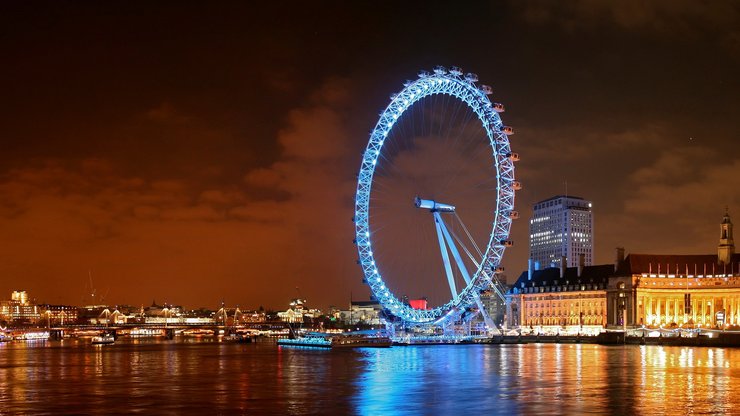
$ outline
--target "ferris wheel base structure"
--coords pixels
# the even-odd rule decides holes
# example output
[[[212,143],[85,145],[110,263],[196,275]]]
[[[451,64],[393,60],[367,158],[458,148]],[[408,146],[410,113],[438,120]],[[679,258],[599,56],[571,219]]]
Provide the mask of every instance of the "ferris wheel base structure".
[[[393,95],[390,103],[382,113],[372,132],[363,156],[358,179],[355,206],[355,240],[364,277],[363,281],[368,284],[375,299],[383,306],[387,324],[391,329],[410,330],[425,333],[437,333],[441,330],[447,334],[456,327],[470,327],[471,319],[482,312],[487,332],[495,329],[484,310],[480,297],[482,291],[492,291],[499,299],[504,300],[505,288],[493,277],[498,273],[505,248],[510,246],[509,233],[512,221],[519,216],[514,209],[515,192],[522,187],[514,178],[514,162],[519,160],[519,155],[511,151],[508,137],[514,133],[513,128],[503,125],[499,113],[504,112],[504,106],[489,99],[492,89],[485,85],[478,85],[478,76],[471,73],[464,74],[460,68],[454,67],[447,69],[438,65],[433,72],[421,71],[416,81],[407,81],[400,92]],[[477,257],[463,247],[475,270],[469,273],[442,216],[451,215],[457,217],[455,206],[429,199],[414,198],[415,207],[429,210],[432,214],[451,296],[450,300],[443,305],[427,309],[416,309],[405,303],[390,291],[383,278],[382,265],[376,263],[373,250],[373,227],[379,225],[370,223],[370,204],[374,173],[377,165],[384,162],[383,147],[393,127],[407,110],[420,100],[435,95],[447,95],[460,100],[476,115],[490,145],[492,162],[495,169],[496,190],[490,236],[483,249],[476,248]],[[458,289],[452,274],[449,253],[462,276],[466,287]]]

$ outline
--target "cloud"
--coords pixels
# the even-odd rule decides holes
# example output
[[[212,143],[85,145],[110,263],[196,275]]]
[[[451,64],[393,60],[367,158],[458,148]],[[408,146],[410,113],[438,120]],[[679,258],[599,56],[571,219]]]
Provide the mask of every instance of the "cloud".
[[[736,173],[740,168],[740,158],[724,159],[719,152],[697,146],[686,146],[665,149],[651,162],[634,170],[624,181],[624,200],[618,209],[605,216],[598,216],[597,229],[602,241],[607,241],[609,246],[627,245],[628,251],[637,252],[706,254],[715,252],[718,236],[718,228],[725,206],[736,209],[740,206],[740,180]]]
[[[677,38],[683,43],[689,42],[708,43],[718,47],[735,59],[740,59],[740,5],[735,2],[705,2],[689,0],[663,1],[651,1],[629,0],[615,2],[607,0],[576,0],[565,2],[540,1],[513,2],[512,6],[527,24],[538,26],[553,25],[570,34],[595,33],[607,33],[611,29],[644,37],[660,39],[674,44]]]
[[[740,188],[740,177],[736,174],[740,165],[740,159],[723,160],[719,153],[708,149],[684,147],[667,150],[652,164],[635,171],[630,178],[630,185],[634,187],[633,195],[625,202],[626,212],[636,215],[666,216],[679,219],[696,216],[718,216],[719,205],[724,204],[734,206],[740,203],[740,198],[736,190]]]
[[[737,172],[740,165],[740,157],[718,145],[719,137],[690,140],[683,126],[656,122],[615,127],[609,123],[600,124],[584,120],[581,124],[550,128],[522,128],[522,136],[513,136],[513,149],[521,154],[522,160],[517,165],[517,177],[523,184],[523,190],[517,193],[517,209],[523,218],[530,218],[532,205],[539,200],[567,192],[594,201],[596,262],[600,263],[611,262],[614,257],[614,247],[623,246],[630,252],[667,253],[712,253],[716,250],[718,225],[726,205],[733,209],[740,207],[740,196]],[[519,220],[512,228],[515,247],[508,251],[504,261],[508,269],[517,272],[522,269],[528,254],[527,222]]]
[[[242,172],[243,181],[200,181],[197,175],[137,175],[110,159],[100,157],[78,160],[50,159],[27,163],[0,176],[0,252],[0,273],[5,277],[0,284],[1,293],[13,290],[21,279],[34,297],[55,302],[80,303],[74,288],[80,286],[87,269],[93,269],[102,286],[111,286],[110,301],[127,302],[149,302],[153,298],[195,306],[217,304],[221,298],[250,307],[267,306],[284,307],[296,286],[319,307],[346,296],[353,286],[360,286],[359,272],[354,266],[351,217],[354,182],[348,164],[356,162],[348,154],[347,114],[345,108],[348,84],[342,80],[330,80],[317,91],[305,106],[289,111],[276,138],[280,148],[274,163]],[[150,111],[148,116],[162,123],[176,117],[183,123],[190,119],[168,104]]]
[[[531,23],[538,24],[553,22],[568,30],[593,29],[605,24],[611,24],[626,30],[642,31],[663,34],[684,33],[697,26],[735,28],[740,18],[740,7],[734,2],[700,2],[687,0],[646,2],[637,0],[628,0],[617,2],[605,0],[577,0],[564,3],[537,1],[517,4],[525,20]]]

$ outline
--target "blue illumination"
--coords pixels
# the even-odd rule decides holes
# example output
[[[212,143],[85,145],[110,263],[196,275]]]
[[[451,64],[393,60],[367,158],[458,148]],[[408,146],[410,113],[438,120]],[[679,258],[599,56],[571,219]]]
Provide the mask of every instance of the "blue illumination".
[[[393,96],[390,104],[380,115],[370,137],[359,172],[355,204],[356,218],[355,222],[357,247],[361,264],[367,283],[375,296],[386,309],[390,309],[406,323],[436,323],[454,318],[467,308],[475,304],[480,291],[491,287],[493,272],[500,264],[506,246],[498,243],[508,239],[512,219],[509,214],[514,208],[515,191],[514,168],[512,160],[505,155],[511,154],[510,143],[499,114],[495,110],[487,94],[491,89],[476,85],[478,77],[473,74],[462,75],[458,67],[448,71],[441,67],[436,67],[433,73],[420,71],[418,80],[407,82],[405,88]],[[374,172],[382,146],[396,120],[419,100],[437,94],[449,95],[462,101],[475,113],[485,130],[492,149],[492,159],[496,170],[497,196],[491,234],[478,268],[472,276],[468,285],[443,306],[427,310],[418,310],[402,303],[388,291],[379,275],[370,245],[369,205]],[[494,284],[493,288],[503,297],[503,291]]]

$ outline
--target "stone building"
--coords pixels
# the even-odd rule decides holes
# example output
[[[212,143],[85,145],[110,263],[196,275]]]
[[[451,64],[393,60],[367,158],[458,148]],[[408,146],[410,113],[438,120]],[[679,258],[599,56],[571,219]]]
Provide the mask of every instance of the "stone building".
[[[530,260],[528,270],[522,273],[513,286],[507,293],[507,327],[517,327],[540,333],[550,334],[565,333],[599,333],[607,323],[607,289],[609,278],[615,275],[615,268],[614,264],[585,266],[585,256],[581,255],[577,267],[566,267],[567,259],[561,259],[559,268],[551,267],[535,271],[534,262]]]
[[[729,214],[725,214],[720,226],[720,237],[717,254],[683,255],[631,254],[624,258],[623,254],[617,258],[618,268],[616,277],[610,280],[608,291],[609,312],[608,325],[616,325],[656,327],[721,328],[740,325],[740,255],[735,253],[732,235],[732,224]]]

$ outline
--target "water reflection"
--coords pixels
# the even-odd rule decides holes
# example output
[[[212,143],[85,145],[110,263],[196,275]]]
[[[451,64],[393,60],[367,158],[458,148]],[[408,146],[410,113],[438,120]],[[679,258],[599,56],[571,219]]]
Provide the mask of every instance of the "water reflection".
[[[731,413],[740,389],[740,383],[732,383],[733,376],[738,377],[737,350],[727,349],[643,346],[610,347],[573,344],[486,346],[401,347],[339,351],[276,347],[274,343],[251,345],[198,342],[153,341],[119,342],[112,346],[94,347],[84,342],[66,340],[58,343],[36,344],[11,343],[0,345],[0,413],[115,413],[142,412],[163,414],[242,413],[267,414],[471,414],[485,412],[520,414],[566,414],[599,413],[624,414],[683,413]]]
[[[636,396],[637,405],[641,408],[651,408],[658,412],[673,412],[680,408],[682,413],[730,413],[733,406],[731,399],[732,393],[738,394],[738,386],[731,386],[732,376],[738,376],[738,364],[734,363],[731,356],[737,350],[729,349],[674,347],[648,347],[644,346],[639,349],[642,361],[648,364],[644,368],[643,381],[639,387]]]
[[[731,409],[732,375],[738,371],[731,359],[732,350],[648,347],[608,347],[593,345],[543,345],[532,345],[482,347],[474,346],[397,348],[365,355],[366,370],[357,382],[358,394],[355,400],[355,409],[358,414],[467,413],[494,410],[498,413],[537,414],[571,414],[594,413],[631,414],[671,413],[677,410],[706,413],[726,413]]]

